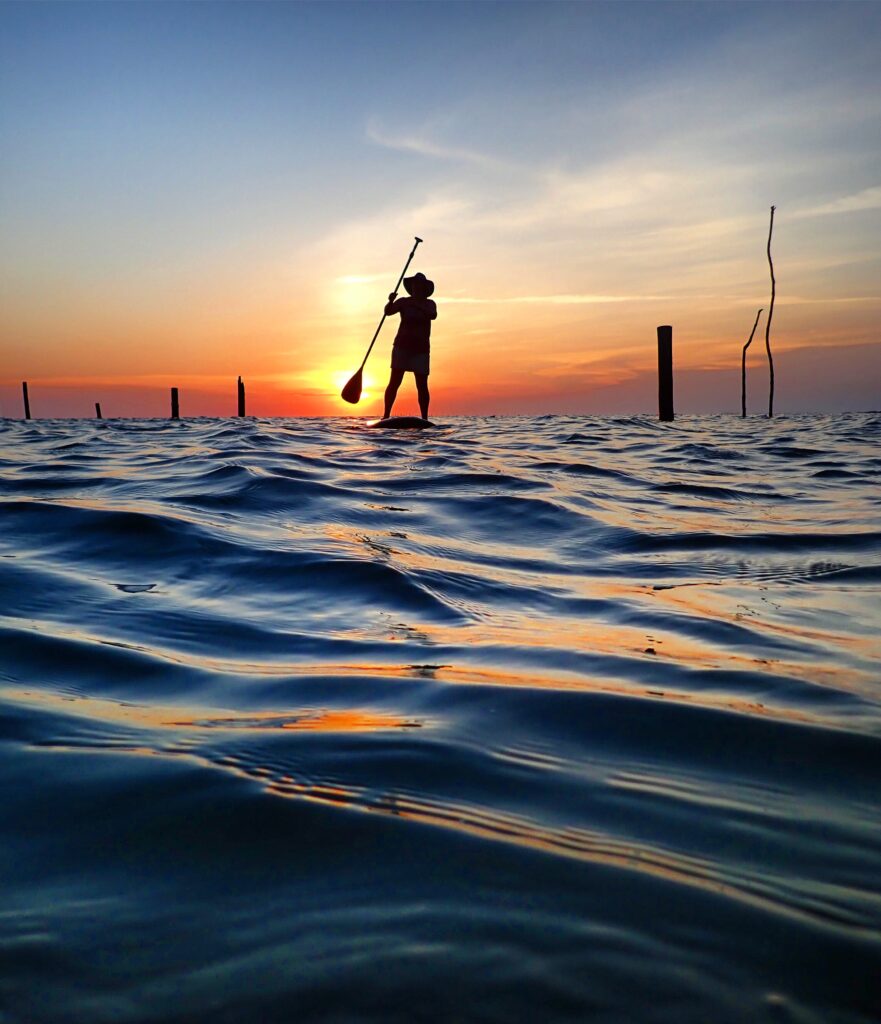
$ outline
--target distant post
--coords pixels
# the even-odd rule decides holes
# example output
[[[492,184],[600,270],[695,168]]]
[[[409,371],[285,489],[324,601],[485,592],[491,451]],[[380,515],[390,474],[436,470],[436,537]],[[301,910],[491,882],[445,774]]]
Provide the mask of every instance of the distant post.
[[[659,413],[659,421],[674,421],[673,393],[672,336],[672,326],[668,325],[657,326],[658,350]]]
[[[96,402],[95,404],[96,416],[97,419],[103,419],[102,415],[100,403]]]
[[[27,382],[22,382],[22,386],[25,420],[31,420],[31,415],[28,392],[28,386]]]
[[[179,419],[179,392],[177,387],[171,387],[171,419]]]
[[[245,409],[246,405],[245,400],[245,386],[240,375],[237,382],[238,411],[237,415],[243,418],[246,414]]]

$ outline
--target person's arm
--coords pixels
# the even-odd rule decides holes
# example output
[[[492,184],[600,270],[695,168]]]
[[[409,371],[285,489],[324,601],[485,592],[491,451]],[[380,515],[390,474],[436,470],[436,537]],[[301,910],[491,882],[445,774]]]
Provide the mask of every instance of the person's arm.
[[[389,316],[400,312],[397,298],[397,294],[393,292],[389,294],[389,298],[384,310],[385,315]]]
[[[432,300],[428,300],[430,308],[430,319],[434,321],[437,317],[437,308],[436,303]]]

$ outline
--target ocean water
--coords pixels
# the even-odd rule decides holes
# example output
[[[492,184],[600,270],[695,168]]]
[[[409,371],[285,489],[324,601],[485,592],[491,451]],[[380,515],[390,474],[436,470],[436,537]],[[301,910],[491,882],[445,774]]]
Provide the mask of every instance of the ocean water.
[[[371,431],[355,420],[3,421],[0,425],[0,1016],[2,1024],[338,1021],[870,1022],[881,1013],[881,414],[773,419],[551,417],[450,419],[430,433]]]

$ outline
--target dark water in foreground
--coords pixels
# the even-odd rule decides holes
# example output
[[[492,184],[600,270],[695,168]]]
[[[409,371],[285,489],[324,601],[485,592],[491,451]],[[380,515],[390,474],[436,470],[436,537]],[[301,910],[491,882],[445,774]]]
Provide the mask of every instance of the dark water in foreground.
[[[539,418],[454,420],[430,435],[371,432],[348,421],[7,421],[0,426],[0,1022],[477,1021],[835,1022],[876,1020],[881,1000],[881,487],[881,415],[780,419],[688,418],[666,427],[647,419]]]

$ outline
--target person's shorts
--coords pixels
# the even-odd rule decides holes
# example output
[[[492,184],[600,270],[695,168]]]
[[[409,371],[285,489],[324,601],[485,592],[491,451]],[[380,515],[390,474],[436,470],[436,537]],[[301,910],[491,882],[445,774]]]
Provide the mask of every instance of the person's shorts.
[[[393,347],[391,359],[391,368],[403,371],[407,371],[426,376],[430,373],[430,352],[411,352]]]

